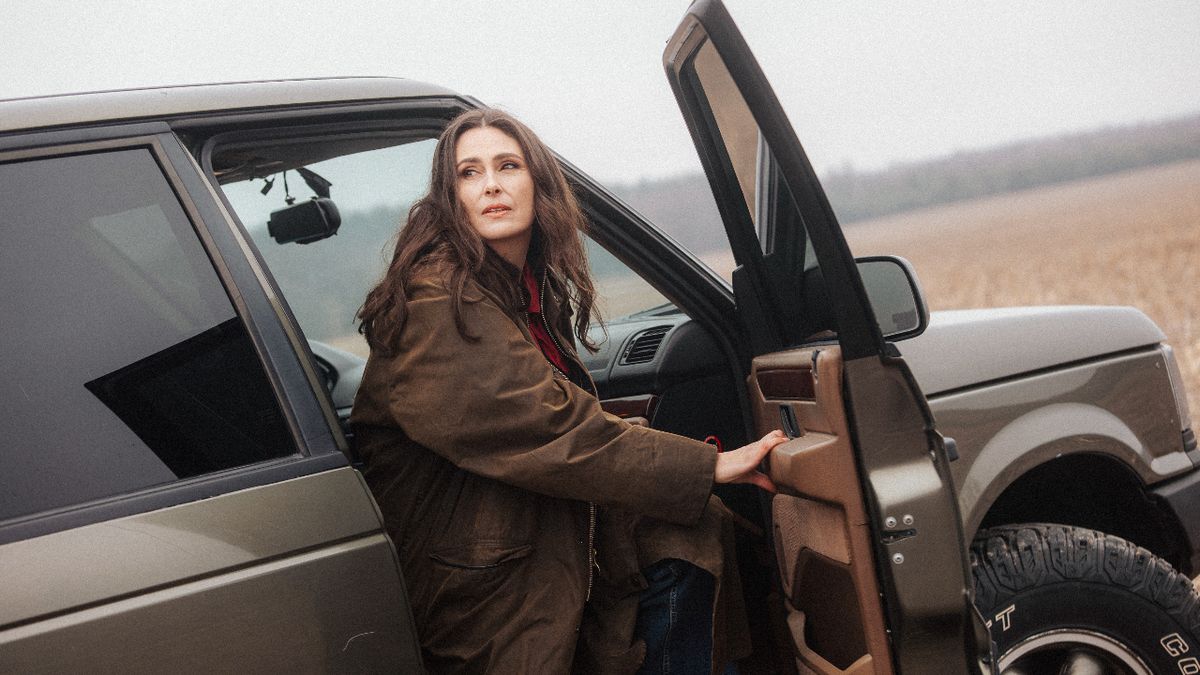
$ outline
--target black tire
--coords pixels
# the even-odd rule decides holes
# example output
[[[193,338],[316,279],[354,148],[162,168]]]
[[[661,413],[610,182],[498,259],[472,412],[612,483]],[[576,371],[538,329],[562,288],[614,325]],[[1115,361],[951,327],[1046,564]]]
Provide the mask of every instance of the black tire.
[[[1200,674],[1200,599],[1190,580],[1145,549],[1123,539],[1092,530],[1052,524],[1025,524],[981,530],[971,548],[971,566],[977,606],[989,624],[1001,671],[1007,675],[1075,672]]]

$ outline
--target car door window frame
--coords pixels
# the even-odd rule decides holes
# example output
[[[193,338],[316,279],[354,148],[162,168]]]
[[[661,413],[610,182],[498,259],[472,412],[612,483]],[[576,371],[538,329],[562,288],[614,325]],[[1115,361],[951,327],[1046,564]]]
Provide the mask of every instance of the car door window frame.
[[[761,242],[720,135],[692,63],[706,41],[718,54],[757,124],[761,139],[771,151],[769,161],[779,179],[772,189],[790,192],[798,220],[802,224],[821,263],[821,271],[831,311],[835,314],[839,340],[846,360],[884,353],[884,345],[843,236],[818,180],[788,120],[756,62],[740,38],[732,36],[732,19],[703,26],[695,13],[713,12],[711,3],[699,3],[677,31],[678,50],[663,57],[669,79],[694,138],[706,139],[696,145],[715,193],[745,276],[745,289],[737,294],[751,309],[755,303],[765,302],[754,323],[772,336],[772,343],[763,344],[756,354],[803,343],[807,332],[795,311],[802,297],[799,285],[781,278],[782,265],[766,265],[763,249],[775,255],[789,247],[787,228],[766,225],[771,240]],[[779,214],[761,214],[760,227]],[[721,54],[720,48],[735,49],[733,55]],[[786,323],[774,319],[778,316],[788,317]],[[781,199],[770,200],[777,207]]]

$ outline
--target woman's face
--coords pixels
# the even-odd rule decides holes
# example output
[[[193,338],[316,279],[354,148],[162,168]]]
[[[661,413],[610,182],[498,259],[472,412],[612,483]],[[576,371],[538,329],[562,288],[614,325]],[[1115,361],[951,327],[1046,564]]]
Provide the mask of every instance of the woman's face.
[[[455,150],[457,196],[467,214],[472,227],[493,250],[519,268],[523,266],[530,242],[534,217],[534,182],[520,146],[515,139],[493,126],[469,129],[459,137]]]

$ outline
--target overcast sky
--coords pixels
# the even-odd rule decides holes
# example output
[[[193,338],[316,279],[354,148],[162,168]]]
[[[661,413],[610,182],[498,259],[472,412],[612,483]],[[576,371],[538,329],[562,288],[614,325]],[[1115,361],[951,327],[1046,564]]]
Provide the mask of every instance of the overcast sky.
[[[622,182],[683,172],[698,166],[661,68],[661,50],[689,3],[684,0],[621,2],[339,0],[334,2],[83,0],[25,0],[6,10],[4,59],[0,59],[0,98],[150,85],[336,75],[391,75],[431,81],[504,107],[524,119],[560,153],[603,182]],[[1040,135],[1167,118],[1200,110],[1200,1],[1182,0],[1147,3],[1092,0],[1072,2],[761,2],[730,0],[726,3],[773,84],[818,169],[847,165],[870,168]]]

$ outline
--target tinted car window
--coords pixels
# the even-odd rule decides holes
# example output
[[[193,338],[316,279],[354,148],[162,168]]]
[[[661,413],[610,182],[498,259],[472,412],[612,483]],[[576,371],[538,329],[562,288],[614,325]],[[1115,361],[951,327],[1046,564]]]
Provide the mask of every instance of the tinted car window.
[[[197,236],[151,153],[145,148],[0,164],[0,288],[0,314],[5,320],[0,336],[0,404],[0,520],[84,502],[294,453],[295,445],[247,334]]]

